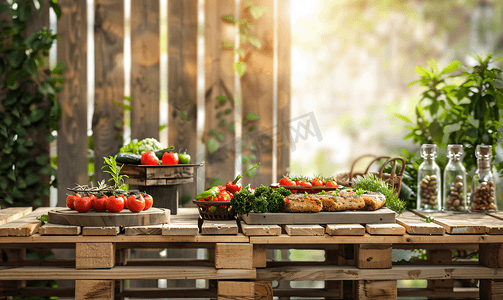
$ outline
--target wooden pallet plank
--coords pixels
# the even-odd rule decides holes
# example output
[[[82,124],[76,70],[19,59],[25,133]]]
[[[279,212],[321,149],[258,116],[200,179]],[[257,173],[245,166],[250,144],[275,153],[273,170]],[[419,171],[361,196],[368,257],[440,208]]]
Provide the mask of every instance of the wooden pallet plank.
[[[2,209],[0,211],[0,225],[16,220],[27,215],[28,214],[32,212],[32,207],[8,207],[10,208]]]
[[[131,139],[137,139],[152,138],[159,139],[160,77],[160,8],[159,0],[146,0],[142,1],[131,1],[131,96],[133,100],[131,103],[132,108],[131,113]]]
[[[277,236],[281,234],[282,230],[281,226],[275,225],[251,225],[247,224],[244,222],[240,221],[240,226],[242,231],[244,235],[249,236]]]
[[[327,224],[326,228],[326,232],[328,235],[335,236],[345,235],[354,236],[363,236],[365,233],[365,227],[359,224]]]
[[[291,236],[323,236],[325,232],[325,228],[319,225],[283,225],[283,227],[286,233]]]
[[[92,62],[87,62],[87,9],[85,1],[61,1],[61,17],[57,23],[57,30],[59,38],[57,49],[58,61],[65,61],[65,69],[63,75],[66,79],[65,88],[56,96],[61,107],[61,117],[59,125],[57,144],[58,154],[58,166],[57,170],[58,186],[58,201],[57,206],[62,207],[66,206],[67,187],[72,187],[76,184],[85,184],[89,182],[88,171],[88,160],[87,153],[88,149],[87,122],[88,103],[87,92],[87,64]]]
[[[42,235],[79,235],[81,232],[81,227],[79,226],[67,225],[63,225],[47,223],[39,228],[39,233]]]
[[[286,280],[293,281],[341,280],[409,280],[432,279],[443,279],[447,278],[458,279],[503,279],[503,273],[499,269],[489,268],[477,265],[461,266],[457,265],[433,266],[395,265],[389,269],[381,269],[377,271],[374,269],[359,269],[354,266],[334,266],[326,265],[317,267],[315,273],[312,266],[295,266],[283,267],[260,269],[256,269],[257,275],[256,280],[263,280],[282,281]]]
[[[160,224],[158,225],[137,226],[132,226],[124,227],[125,234],[126,236],[145,235],[161,235],[162,233],[163,225],[165,224]]]
[[[392,268],[392,249],[391,244],[357,244],[355,248],[355,259],[356,267],[360,269],[388,269]]]
[[[124,95],[124,36],[125,32],[124,15],[124,0],[94,0],[94,27],[95,79],[94,112],[92,125],[95,160],[95,170],[101,170],[104,163],[104,157],[114,156],[123,144],[123,131],[124,109],[114,104],[112,100],[122,103]],[[107,180],[111,177],[106,173],[97,171],[95,175],[95,181]]]
[[[199,232],[198,223],[197,219],[193,220],[186,220],[188,221],[181,220],[173,221],[167,224],[164,224],[162,228],[162,235],[164,236],[185,235],[194,236],[198,234]]]
[[[82,235],[85,236],[115,236],[119,234],[120,232],[120,227],[116,226],[84,226],[82,229]]]
[[[397,281],[389,281],[391,280],[383,281],[360,280],[356,282],[356,299],[361,300],[389,299],[397,299]]]
[[[479,263],[487,267],[496,268],[503,268],[503,244],[479,244]]]
[[[23,237],[30,236],[38,232],[39,227],[42,226],[42,221],[37,220],[36,218],[48,213],[52,208],[48,207],[41,207],[21,218],[2,225],[0,225],[0,236],[6,237],[7,236],[16,236]]]
[[[189,184],[194,182],[194,178],[188,178],[166,179],[144,179],[130,178],[126,178],[125,181],[127,184],[145,186],[163,186],[176,185]]]
[[[217,221],[209,220],[205,220],[201,226],[201,234],[206,235],[234,235],[238,233],[238,228],[237,224],[235,220],[221,220]]]
[[[372,235],[404,235],[406,231],[404,227],[398,224],[366,224],[365,227],[367,232]]]
[[[396,221],[397,223],[405,228],[408,234],[425,235],[425,234],[434,235],[442,235],[445,233],[445,229],[441,226],[435,223],[429,223],[422,221],[419,216],[409,211],[405,211],[398,215],[397,214]]]
[[[0,280],[38,280],[59,279],[64,278],[68,280],[86,280],[91,279],[95,280],[110,279],[137,279],[141,280],[156,279],[185,279],[211,279],[215,280],[240,278],[241,279],[256,279],[256,269],[217,269],[213,266],[209,267],[201,266],[174,266],[170,267],[164,266],[148,266],[144,267],[138,266],[115,266],[114,268],[97,270],[77,270],[73,268],[57,267],[23,267],[0,270]]]
[[[471,214],[461,214],[445,213],[441,212],[437,213],[426,213],[415,210],[412,210],[413,213],[421,217],[425,218],[430,216],[434,218],[433,222],[439,225],[443,226],[447,233],[452,234],[484,234],[486,231],[486,224],[480,222],[476,218],[472,219]]]

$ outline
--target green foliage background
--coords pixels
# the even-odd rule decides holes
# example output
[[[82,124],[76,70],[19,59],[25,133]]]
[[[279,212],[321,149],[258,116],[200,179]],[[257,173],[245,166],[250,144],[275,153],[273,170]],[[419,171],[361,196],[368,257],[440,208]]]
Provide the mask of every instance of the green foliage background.
[[[26,31],[28,17],[42,10],[35,11],[33,1],[14,1],[10,4],[6,3],[0,5],[1,20],[0,45],[0,76],[1,82],[0,101],[0,143],[2,147],[0,154],[0,191],[1,205],[26,206],[41,206],[43,196],[49,196],[49,185],[41,183],[41,178],[47,176],[55,178],[56,170],[51,166],[48,155],[41,153],[40,143],[49,143],[55,140],[52,131],[57,129],[61,110],[56,100],[55,95],[62,90],[65,79],[62,75],[65,65],[62,61],[51,71],[46,64],[49,50],[53,43],[58,37],[47,28],[42,29],[27,36]],[[60,18],[60,9],[55,0],[51,0],[50,5]],[[44,135],[41,140],[40,134]],[[54,179],[51,184],[55,185]]]

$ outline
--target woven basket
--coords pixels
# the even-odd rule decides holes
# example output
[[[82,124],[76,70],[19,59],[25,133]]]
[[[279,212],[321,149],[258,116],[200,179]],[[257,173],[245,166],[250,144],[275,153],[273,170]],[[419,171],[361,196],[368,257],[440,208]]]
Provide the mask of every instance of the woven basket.
[[[352,164],[349,172],[343,172],[335,174],[332,178],[340,185],[349,187],[353,187],[353,180],[360,176],[370,173],[375,175],[390,185],[394,190],[397,195],[400,193],[401,183],[403,176],[405,160],[401,157],[377,156],[373,155],[364,155],[354,160]],[[355,172],[354,169],[358,161],[364,158],[370,158],[374,158],[369,164],[364,172]],[[373,164],[384,159],[386,159],[378,172],[368,172]],[[390,174],[384,172],[384,170],[388,164],[392,164],[392,170]],[[401,162],[401,167],[399,173],[396,172],[398,160]]]
[[[230,201],[202,201],[192,200],[198,206],[198,210],[200,215],[203,220],[230,220],[235,219],[236,214],[234,208],[230,205]],[[216,210],[210,211],[215,205]]]

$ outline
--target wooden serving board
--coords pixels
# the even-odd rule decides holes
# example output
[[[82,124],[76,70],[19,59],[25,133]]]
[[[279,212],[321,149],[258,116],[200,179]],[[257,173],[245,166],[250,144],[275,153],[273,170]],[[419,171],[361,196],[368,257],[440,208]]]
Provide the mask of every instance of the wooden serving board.
[[[131,226],[154,225],[169,223],[170,210],[162,208],[153,208],[139,213],[133,213],[126,209],[119,213],[100,212],[90,211],[86,213],[80,213],[74,210],[70,210],[69,208],[57,208],[48,212],[48,222],[53,224],[85,226]]]
[[[285,225],[289,224],[294,225],[325,224],[364,224],[387,223],[395,223],[396,213],[387,208],[382,208],[375,211],[352,211],[330,212],[308,213],[250,213],[246,215],[239,215],[246,224],[265,225]]]

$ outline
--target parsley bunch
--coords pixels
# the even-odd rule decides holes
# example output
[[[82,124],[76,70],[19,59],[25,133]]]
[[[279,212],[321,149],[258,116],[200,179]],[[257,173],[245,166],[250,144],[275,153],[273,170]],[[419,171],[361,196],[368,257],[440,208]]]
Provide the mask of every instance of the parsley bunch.
[[[250,188],[246,187],[234,194],[231,203],[235,210],[239,214],[246,214],[251,211],[258,213],[271,212],[278,212],[284,204],[284,198],[291,194],[290,190],[286,189],[282,187],[273,189],[262,185],[252,193]]]

